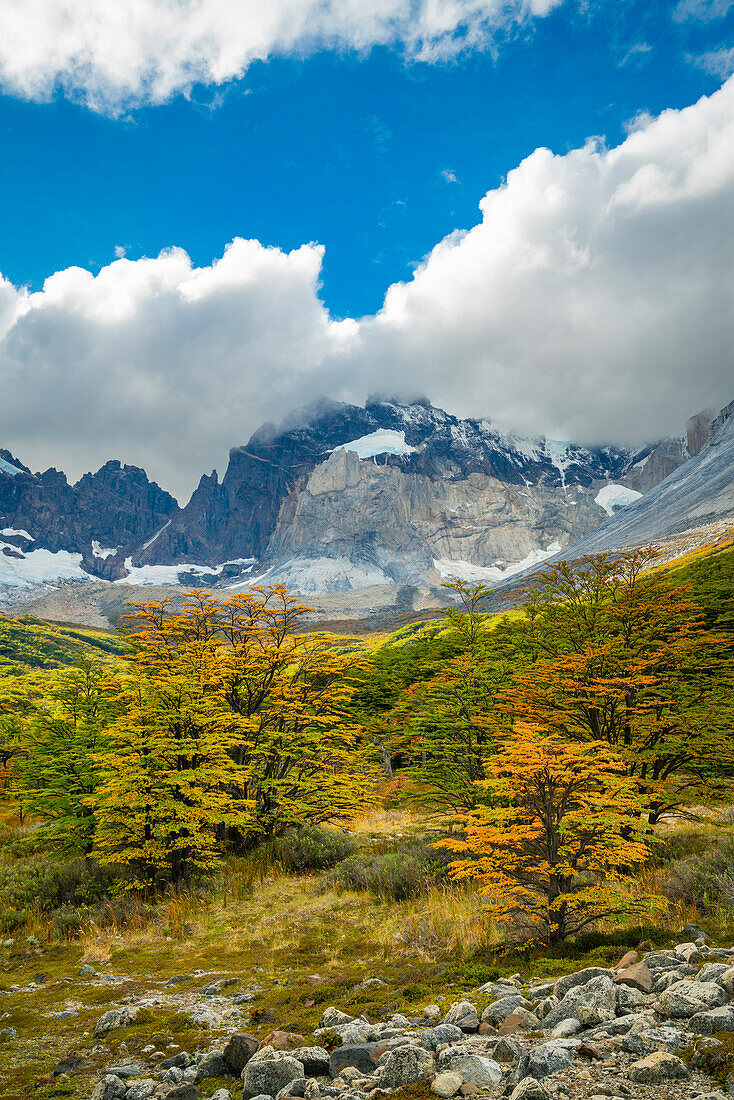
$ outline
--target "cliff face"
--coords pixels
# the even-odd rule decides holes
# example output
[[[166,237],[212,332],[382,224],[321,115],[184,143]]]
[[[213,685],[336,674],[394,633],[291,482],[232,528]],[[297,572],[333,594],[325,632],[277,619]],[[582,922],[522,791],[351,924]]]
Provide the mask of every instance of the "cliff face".
[[[2,534],[4,556],[12,556],[14,545],[26,550],[31,546],[55,552],[64,551],[81,555],[84,569],[94,575],[113,579],[124,574],[124,558],[131,550],[179,511],[178,504],[172,496],[150,481],[142,469],[110,461],[94,474],[88,472],[75,486],[70,486],[64,474],[52,468],[36,475],[6,451],[0,451],[0,527],[4,532],[25,531],[31,538],[16,534]]]
[[[0,584],[52,582],[58,565],[60,579],[103,578],[137,583],[243,585],[255,579],[280,580],[303,592],[336,592],[369,585],[433,586],[450,575],[494,581],[591,533],[617,508],[650,489],[688,459],[684,440],[667,440],[635,451],[615,446],[592,447],[502,433],[486,420],[459,419],[421,400],[408,404],[371,398],[364,408],[324,399],[277,427],[265,425],[243,446],[232,449],[224,478],[205,474],[184,509],[140,469],[112,461],[72,486],[57,469],[35,474],[7,452],[0,453]],[[58,557],[53,560],[34,554],[38,549]]]
[[[427,479],[435,484],[466,480],[472,473],[518,487],[541,484],[565,492],[569,486],[585,486],[621,476],[638,455],[625,448],[604,447],[593,449],[541,440],[525,440],[498,432],[487,420],[461,420],[423,401],[407,405],[373,398],[364,408],[327,400],[319,402],[279,428],[264,425],[245,446],[231,450],[228,468],[221,485],[215,475],[203,478],[191,500],[154,543],[138,551],[133,560],[135,565],[191,561],[213,566],[229,559],[270,557],[282,534],[271,544],[277,528],[282,532],[290,517],[296,515],[298,494],[304,489],[315,469],[327,461],[333,450],[379,432],[403,436],[405,449],[377,454],[373,458],[382,466]]]

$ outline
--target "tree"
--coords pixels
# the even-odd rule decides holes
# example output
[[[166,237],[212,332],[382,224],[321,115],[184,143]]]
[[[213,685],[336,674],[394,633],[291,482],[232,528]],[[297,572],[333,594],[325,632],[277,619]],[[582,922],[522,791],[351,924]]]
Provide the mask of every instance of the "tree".
[[[632,782],[605,742],[571,745],[519,722],[512,732],[503,736],[499,753],[487,762],[487,778],[480,783],[490,801],[462,818],[466,839],[438,842],[462,855],[450,867],[455,879],[477,879],[482,893],[490,898],[486,909],[494,919],[554,944],[600,920],[650,911],[654,899],[634,897],[616,886],[621,868],[644,861],[649,851],[638,830],[629,828],[640,805]]]
[[[431,677],[412,686],[398,703],[395,713],[407,726],[411,785],[409,798],[417,804],[451,813],[475,807],[483,795],[479,781],[484,778],[487,761],[494,752],[493,732],[503,720],[496,710],[498,691],[507,686],[513,665],[497,641],[498,637],[488,616],[479,609],[489,590],[485,585],[459,582],[444,586],[458,593],[461,606],[446,610],[448,633],[455,647],[454,655],[447,659],[438,656]]]
[[[606,742],[619,755],[642,796],[651,827],[667,814],[684,812],[692,803],[729,797],[730,787],[725,771],[734,763],[734,744],[731,738],[732,664],[730,650],[715,633],[706,630],[702,612],[686,586],[676,585],[651,568],[656,558],[653,551],[633,551],[615,559],[599,555],[584,559],[579,569],[563,562],[547,570],[525,606],[526,630],[533,662],[515,676],[513,687],[504,694],[504,703],[516,719],[539,725],[576,742]]]
[[[22,812],[41,822],[36,836],[45,840],[56,850],[69,854],[89,854],[93,847],[96,821],[93,809],[93,800],[99,776],[96,755],[101,750],[105,727],[112,715],[114,692],[110,693],[110,671],[101,663],[81,657],[76,668],[61,672],[39,674],[25,685],[35,697],[35,705],[19,724],[15,737],[16,749],[13,761],[13,789],[19,798]]]
[[[273,585],[219,601],[207,592],[193,591],[178,613],[167,600],[136,605],[131,624],[130,678],[123,694],[123,716],[110,730],[110,746],[101,763],[103,778],[98,795],[99,847],[105,861],[128,863],[147,886],[169,879],[176,881],[212,867],[226,843],[240,848],[294,826],[350,819],[370,802],[374,774],[358,740],[360,731],[348,712],[353,687],[344,673],[355,663],[353,654],[341,651],[327,635],[298,635],[295,628],[304,609],[282,586]]]

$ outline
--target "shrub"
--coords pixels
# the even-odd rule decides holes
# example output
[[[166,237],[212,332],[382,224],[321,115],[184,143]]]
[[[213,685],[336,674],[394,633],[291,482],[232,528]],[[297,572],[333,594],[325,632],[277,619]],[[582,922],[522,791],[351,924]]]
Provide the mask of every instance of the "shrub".
[[[427,893],[431,886],[447,879],[447,865],[449,861],[443,852],[435,852],[420,844],[380,854],[370,853],[357,853],[344,860],[321,879],[321,889],[338,888],[370,892],[385,900],[400,901]]]
[[[312,826],[290,831],[270,843],[274,860],[279,863],[285,871],[292,873],[301,873],[328,869],[355,853],[356,844],[353,838],[344,832],[319,826]]]
[[[714,838],[710,834],[686,834],[669,842],[663,854],[671,857],[662,865],[663,892],[669,897],[694,904],[703,912],[711,912],[721,909],[734,910],[734,836],[724,834]]]

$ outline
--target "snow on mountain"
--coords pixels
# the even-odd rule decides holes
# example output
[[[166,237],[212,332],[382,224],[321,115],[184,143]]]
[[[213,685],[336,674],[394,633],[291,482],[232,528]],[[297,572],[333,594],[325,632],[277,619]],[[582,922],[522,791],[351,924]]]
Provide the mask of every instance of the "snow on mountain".
[[[643,494],[633,489],[623,485],[610,483],[601,488],[595,497],[595,502],[610,516],[614,515],[617,509],[626,507],[636,500],[640,499]]]
[[[355,451],[360,459],[373,458],[381,454],[402,455],[413,453],[416,449],[406,443],[404,430],[398,431],[386,429],[380,429],[344,444],[332,450],[344,450]]]
[[[32,588],[36,585],[57,583],[63,581],[87,581],[91,579],[89,575],[82,567],[82,554],[63,551],[52,552],[45,549],[36,549],[25,553],[10,543],[0,542],[0,586],[17,589]]]
[[[539,549],[532,551],[521,561],[509,564],[484,567],[460,560],[433,559],[433,565],[443,578],[471,582],[499,583],[510,577],[523,572],[537,565],[561,551],[560,543],[554,541],[545,550]]]

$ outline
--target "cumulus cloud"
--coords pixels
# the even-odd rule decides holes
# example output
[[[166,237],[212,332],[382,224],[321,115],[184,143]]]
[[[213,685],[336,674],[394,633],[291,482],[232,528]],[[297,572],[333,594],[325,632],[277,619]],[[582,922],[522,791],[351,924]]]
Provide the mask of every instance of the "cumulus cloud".
[[[58,89],[96,110],[116,115],[133,105],[162,103],[179,93],[188,94],[196,83],[217,86],[242,76],[253,62],[277,55],[304,55],[321,48],[366,51],[379,44],[401,47],[409,58],[429,62],[452,57],[462,50],[492,48],[498,33],[545,15],[563,0],[369,0],[159,0],[4,0],[0,10],[0,87],[28,99],[49,99]]]
[[[201,472],[225,465],[227,447],[242,443],[264,419],[279,420],[290,410],[321,394],[358,401],[375,391],[427,392],[434,402],[463,415],[489,416],[510,429],[584,441],[643,441],[680,431],[687,416],[699,408],[727,403],[734,395],[734,277],[734,77],[717,92],[689,107],[642,120],[616,149],[595,141],[561,156],[539,148],[481,200],[482,222],[439,243],[406,283],[391,285],[379,314],[359,320],[332,320],[318,293],[323,248],[311,243],[289,253],[238,238],[212,266],[197,269],[180,248],[135,261],[120,257],[95,275],[77,267],[58,272],[34,295],[0,280],[0,443],[37,468],[53,462],[76,476],[112,456],[140,464],[184,499]]]

